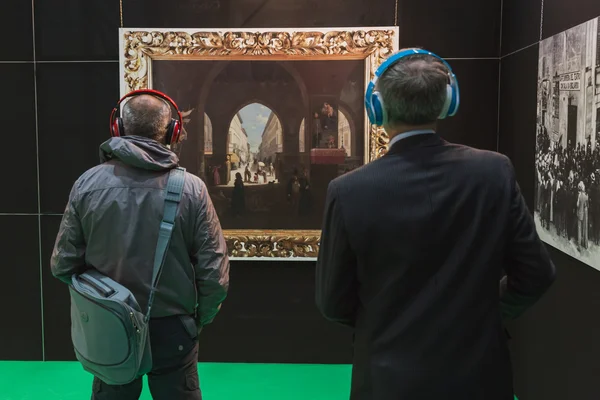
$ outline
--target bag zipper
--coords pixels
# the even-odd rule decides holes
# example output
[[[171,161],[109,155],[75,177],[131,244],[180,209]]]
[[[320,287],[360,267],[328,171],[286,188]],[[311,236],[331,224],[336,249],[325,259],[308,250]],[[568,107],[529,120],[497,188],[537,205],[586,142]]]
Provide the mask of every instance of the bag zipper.
[[[133,312],[129,312],[129,315],[133,326],[137,334],[140,334],[140,330],[136,322]]]

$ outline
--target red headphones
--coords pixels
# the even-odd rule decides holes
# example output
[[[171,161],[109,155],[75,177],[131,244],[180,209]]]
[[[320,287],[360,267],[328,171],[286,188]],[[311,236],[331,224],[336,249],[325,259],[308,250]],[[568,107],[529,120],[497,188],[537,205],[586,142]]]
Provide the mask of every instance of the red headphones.
[[[163,93],[155,90],[145,89],[133,91],[121,98],[113,110],[110,117],[110,131],[112,137],[120,137],[125,136],[125,133],[122,118],[117,117],[121,103],[125,100],[132,97],[140,95],[150,95],[164,100],[172,106],[177,112],[178,119],[172,119],[168,126],[165,138],[165,142],[167,146],[178,143],[181,137],[182,125],[182,115],[175,102],[170,97]]]

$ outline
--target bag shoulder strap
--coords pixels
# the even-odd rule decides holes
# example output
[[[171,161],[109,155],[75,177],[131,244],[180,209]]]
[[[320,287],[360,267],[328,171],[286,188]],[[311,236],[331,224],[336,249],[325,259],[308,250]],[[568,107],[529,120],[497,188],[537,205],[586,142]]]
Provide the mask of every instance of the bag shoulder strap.
[[[149,320],[156,290],[162,271],[173,230],[179,204],[181,200],[182,196],[185,178],[185,168],[178,167],[170,170],[167,185],[165,191],[165,197],[163,217],[161,223],[156,248],[153,268],[152,285],[148,303],[148,310],[145,317],[146,322]]]

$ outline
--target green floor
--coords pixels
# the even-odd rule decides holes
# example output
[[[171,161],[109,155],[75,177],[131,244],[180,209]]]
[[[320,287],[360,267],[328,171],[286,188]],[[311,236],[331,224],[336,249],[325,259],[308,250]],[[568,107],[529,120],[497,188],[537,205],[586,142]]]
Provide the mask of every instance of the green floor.
[[[243,364],[199,364],[199,372],[204,400],[348,400],[351,366],[344,365]],[[0,400],[81,400],[90,398],[91,376],[82,370],[78,363],[70,362],[0,362]],[[151,399],[146,386],[141,399],[146,400]]]
[[[229,364],[199,364],[200,381],[205,400],[340,400],[348,400],[351,367],[343,365]],[[0,400],[89,400],[91,387],[91,376],[81,369],[79,363],[69,362],[0,362]],[[147,400],[151,399],[146,386],[141,399]]]

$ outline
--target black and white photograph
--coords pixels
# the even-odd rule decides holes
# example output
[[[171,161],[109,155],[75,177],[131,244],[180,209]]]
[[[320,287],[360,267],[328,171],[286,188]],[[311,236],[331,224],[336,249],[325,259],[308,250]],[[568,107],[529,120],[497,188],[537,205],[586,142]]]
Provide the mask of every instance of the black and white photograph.
[[[548,244],[593,267],[600,270],[600,149],[598,145],[600,138],[600,30],[599,17],[543,40],[540,44],[537,93],[537,111],[535,195],[535,221],[539,235]]]

